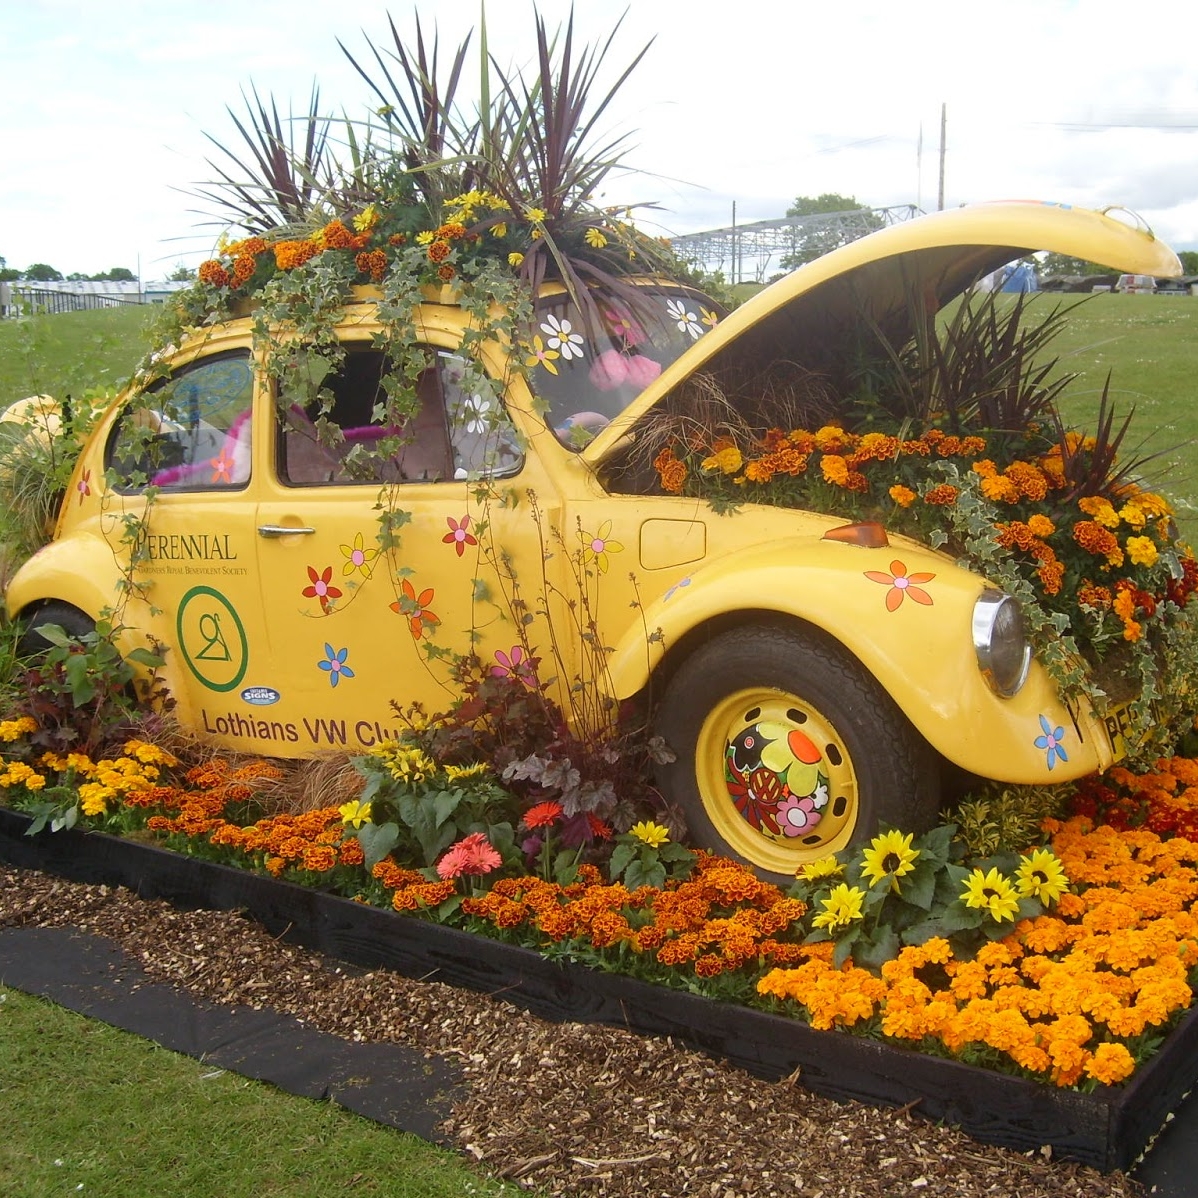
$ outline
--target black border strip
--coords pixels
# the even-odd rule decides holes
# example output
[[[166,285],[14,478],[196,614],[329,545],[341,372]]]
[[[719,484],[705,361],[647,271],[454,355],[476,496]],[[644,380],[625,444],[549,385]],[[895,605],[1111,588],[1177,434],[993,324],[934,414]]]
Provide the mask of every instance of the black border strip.
[[[270,932],[345,962],[441,982],[501,997],[547,1020],[607,1023],[645,1034],[668,1036],[771,1080],[797,1076],[804,1087],[833,1098],[889,1106],[912,1105],[920,1116],[954,1125],[979,1140],[1025,1151],[1050,1145],[1055,1155],[1107,1171],[1129,1168],[1193,1085],[1198,1074],[1198,1007],[1187,1013],[1156,1056],[1139,1070],[1125,1089],[1101,1087],[1088,1095],[982,1069],[841,1032],[817,1031],[798,1021],[544,958],[541,954],[263,876],[105,834],[68,831],[26,837],[30,818],[0,808],[0,859],[18,867],[50,872],[75,881],[127,886],[143,898],[160,898],[188,908],[245,909]]]

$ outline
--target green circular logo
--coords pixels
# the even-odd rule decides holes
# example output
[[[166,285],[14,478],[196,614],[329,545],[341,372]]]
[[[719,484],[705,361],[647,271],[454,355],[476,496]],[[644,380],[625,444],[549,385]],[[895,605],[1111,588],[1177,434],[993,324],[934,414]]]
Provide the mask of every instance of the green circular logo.
[[[178,647],[188,667],[199,682],[213,691],[226,692],[238,686],[244,677],[248,666],[248,642],[242,622],[230,602],[219,592],[208,586],[197,586],[188,591],[181,600],[176,620]]]

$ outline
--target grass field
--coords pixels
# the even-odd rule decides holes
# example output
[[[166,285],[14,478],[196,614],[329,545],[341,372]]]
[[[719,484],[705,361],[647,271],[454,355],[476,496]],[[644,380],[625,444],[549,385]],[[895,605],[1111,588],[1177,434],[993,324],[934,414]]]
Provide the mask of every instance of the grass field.
[[[7,1112],[0,1150],[0,1189],[7,1198],[32,1198],[79,1193],[92,1198],[319,1198],[343,1192],[379,1198],[447,1198],[451,1195],[496,1198],[523,1192],[478,1177],[455,1155],[327,1104],[299,1098],[165,1050],[145,1040],[10,989],[0,987],[0,1106]]]

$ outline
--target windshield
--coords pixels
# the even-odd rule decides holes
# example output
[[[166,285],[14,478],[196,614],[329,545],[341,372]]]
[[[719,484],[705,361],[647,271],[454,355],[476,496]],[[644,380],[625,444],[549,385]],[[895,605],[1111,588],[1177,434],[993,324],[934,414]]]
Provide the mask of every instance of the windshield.
[[[543,298],[537,304],[534,333],[526,353],[530,387],[545,404],[544,418],[559,440],[570,449],[580,449],[669,365],[718,322],[723,310],[703,294],[679,287],[646,287],[634,311],[622,303],[599,298],[602,327],[588,331],[574,304],[565,293]]]

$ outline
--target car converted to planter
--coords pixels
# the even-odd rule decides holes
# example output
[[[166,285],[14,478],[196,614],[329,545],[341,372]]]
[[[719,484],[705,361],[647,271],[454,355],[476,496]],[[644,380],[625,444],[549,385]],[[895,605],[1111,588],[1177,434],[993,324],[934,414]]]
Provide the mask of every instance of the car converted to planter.
[[[665,800],[685,813],[693,842],[730,852],[775,875],[860,839],[882,822],[908,829],[934,822],[943,766],[1010,783],[1055,783],[1106,768],[1125,753],[1121,707],[1060,689],[1034,652],[1018,599],[950,554],[886,528],[886,520],[752,502],[712,503],[683,483],[685,447],[700,448],[711,477],[750,488],[741,451],[720,428],[751,428],[780,455],[787,427],[820,431],[773,472],[797,476],[818,447],[829,489],[867,461],[874,442],[847,441],[870,427],[854,374],[868,346],[904,346],[918,333],[918,312],[937,313],[988,272],[1034,251],[1050,250],[1136,274],[1179,274],[1176,256],[1142,227],[1110,214],[1026,202],[975,205],[883,229],[791,273],[727,316],[699,292],[661,279],[638,280],[636,300],[542,284],[527,333],[472,343],[477,317],[450,288],[423,291],[408,317],[417,352],[402,369],[412,402],[400,424],[381,401],[396,372],[384,335],[390,296],[360,287],[335,318],[335,356],[314,344],[304,389],[271,358],[304,351],[302,329],[265,331],[261,311],[199,328],[114,403],[81,451],[50,543],[21,568],[6,593],[13,618],[82,635],[112,611],[122,647],[159,646],[166,660],[158,675],[182,724],[230,749],[282,757],[367,749],[397,734],[396,706],[443,710],[457,698],[455,664],[474,654],[484,671],[563,696],[572,688],[640,704],[675,757],[658,774]]]

